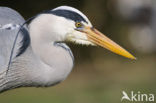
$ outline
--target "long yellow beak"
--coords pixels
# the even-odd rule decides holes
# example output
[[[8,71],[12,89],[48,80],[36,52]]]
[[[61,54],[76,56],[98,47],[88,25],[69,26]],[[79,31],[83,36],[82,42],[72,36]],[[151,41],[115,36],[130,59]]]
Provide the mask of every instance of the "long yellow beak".
[[[105,48],[119,55],[132,59],[136,59],[135,57],[123,48],[113,41],[103,34],[94,28],[86,27],[84,27],[86,28],[82,31],[85,32],[89,40],[95,44]]]

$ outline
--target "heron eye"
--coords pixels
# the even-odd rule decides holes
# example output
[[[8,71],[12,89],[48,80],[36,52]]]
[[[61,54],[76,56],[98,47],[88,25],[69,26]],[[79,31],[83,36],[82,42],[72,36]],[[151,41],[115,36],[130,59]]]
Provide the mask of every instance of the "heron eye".
[[[76,22],[75,25],[78,29],[79,28],[83,26],[83,24],[79,22]]]

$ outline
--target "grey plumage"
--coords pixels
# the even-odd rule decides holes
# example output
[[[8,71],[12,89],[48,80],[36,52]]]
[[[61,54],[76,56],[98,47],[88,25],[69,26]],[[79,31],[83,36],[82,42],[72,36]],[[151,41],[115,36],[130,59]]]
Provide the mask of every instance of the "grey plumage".
[[[18,31],[21,24],[23,24],[25,21],[21,15],[20,15],[15,11],[9,8],[5,7],[0,7],[0,23],[1,27],[0,32],[0,57],[1,55],[0,60],[0,67],[6,65],[8,62],[8,58],[9,60],[10,53],[14,40],[14,38]],[[17,43],[14,54],[13,58],[16,54],[20,45],[21,44],[19,44],[22,38],[21,33],[20,31],[20,36],[18,40],[17,39]]]
[[[10,54],[15,38],[20,27],[25,21],[21,15],[14,10],[6,7],[0,7],[0,59],[0,92],[2,92],[10,89],[19,87],[24,86],[50,86],[56,84],[65,79],[70,72],[73,66],[73,60],[72,53],[70,50],[68,46],[62,47],[62,46],[66,44],[61,45],[55,45],[55,41],[49,46],[52,50],[52,52],[48,50],[46,52],[46,48],[39,48],[42,50],[39,50],[45,52],[45,56],[50,56],[47,63],[44,62],[42,57],[38,57],[34,52],[31,45],[25,44],[28,43],[28,34],[24,34],[25,32],[20,32],[18,39],[17,39],[11,64],[7,75],[6,76],[6,72],[9,60]],[[20,52],[22,47],[25,49],[22,53]],[[5,25],[9,26],[5,28],[4,27]],[[24,26],[25,30],[29,30],[25,27]],[[26,47],[22,46],[26,45]],[[68,47],[68,51],[66,48]],[[51,64],[46,64],[49,63]]]

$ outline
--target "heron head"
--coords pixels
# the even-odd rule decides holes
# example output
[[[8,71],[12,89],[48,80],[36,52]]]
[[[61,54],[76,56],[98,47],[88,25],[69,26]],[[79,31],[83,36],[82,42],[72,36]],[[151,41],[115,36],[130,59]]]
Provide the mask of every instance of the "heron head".
[[[48,24],[49,26],[47,27],[49,31],[49,38],[50,38],[59,42],[61,42],[66,41],[76,43],[74,44],[91,45],[100,46],[109,50],[115,53],[131,59],[135,59],[136,58],[123,48],[114,42],[106,36],[93,27],[90,21],[89,20],[83,13],[76,9],[72,7],[66,6],[61,6],[46,12],[41,16],[44,16],[44,14],[49,14],[51,15],[46,15],[47,19],[46,21],[46,25]],[[54,34],[57,36],[54,36],[51,38],[50,34]]]

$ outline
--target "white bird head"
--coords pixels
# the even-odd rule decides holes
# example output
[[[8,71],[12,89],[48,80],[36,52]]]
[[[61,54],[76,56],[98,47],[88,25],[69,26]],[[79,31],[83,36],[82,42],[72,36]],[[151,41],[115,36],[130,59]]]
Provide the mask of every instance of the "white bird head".
[[[36,17],[31,23],[30,26],[30,33],[32,33],[33,34],[32,39],[33,37],[35,38],[39,37],[45,41],[53,42],[51,41],[58,42],[66,42],[64,41],[72,42],[76,44],[89,45],[98,45],[107,49],[115,53],[126,57],[131,59],[135,59],[136,58],[127,51],[117,44],[100,32],[94,28],[89,20],[83,13],[76,9],[72,7],[66,6],[61,6],[49,11],[47,11],[45,12]]]

